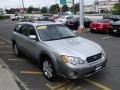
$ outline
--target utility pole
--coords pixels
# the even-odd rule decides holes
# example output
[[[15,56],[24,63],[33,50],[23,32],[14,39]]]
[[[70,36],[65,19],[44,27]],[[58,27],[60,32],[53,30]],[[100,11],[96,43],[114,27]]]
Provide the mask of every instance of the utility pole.
[[[24,1],[22,0],[22,1],[23,13],[24,15]]]
[[[120,3],[120,0],[118,0],[118,3]]]
[[[81,33],[84,29],[84,0],[79,0],[79,6],[80,18],[80,24],[79,29]]]
[[[72,8],[74,15],[75,13],[75,11],[74,0],[72,0],[72,1],[73,8]]]

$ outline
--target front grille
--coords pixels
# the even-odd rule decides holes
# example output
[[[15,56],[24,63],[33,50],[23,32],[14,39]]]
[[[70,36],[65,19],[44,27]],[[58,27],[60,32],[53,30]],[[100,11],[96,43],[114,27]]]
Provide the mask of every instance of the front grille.
[[[102,53],[99,53],[99,54],[92,56],[86,58],[88,59],[86,59],[88,63],[96,61],[102,58]]]

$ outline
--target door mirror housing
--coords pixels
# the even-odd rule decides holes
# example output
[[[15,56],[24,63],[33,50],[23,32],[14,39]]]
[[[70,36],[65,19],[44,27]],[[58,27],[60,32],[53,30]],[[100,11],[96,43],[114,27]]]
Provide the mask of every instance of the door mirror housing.
[[[36,36],[34,35],[29,35],[29,38],[32,40],[36,40]]]

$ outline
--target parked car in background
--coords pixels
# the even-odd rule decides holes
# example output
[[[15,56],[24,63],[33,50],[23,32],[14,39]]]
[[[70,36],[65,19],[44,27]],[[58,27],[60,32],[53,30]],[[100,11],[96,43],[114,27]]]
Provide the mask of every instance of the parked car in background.
[[[69,12],[59,12],[58,15],[58,17],[66,16],[71,15],[73,14]]]
[[[102,48],[101,47],[101,46],[94,42],[89,40],[75,35],[73,32],[63,25],[58,23],[41,21],[42,22],[21,22],[18,24],[17,25],[13,32],[12,40],[12,44],[14,52],[16,56],[20,56],[20,55],[24,54],[28,56],[33,58],[33,60],[37,62],[40,66],[46,78],[50,80],[54,80],[55,79],[57,75],[72,79],[76,79],[81,77],[88,76],[92,75],[102,70],[106,65],[107,59],[106,54]]]
[[[38,21],[53,21],[49,19],[51,18],[48,16],[42,16],[38,18]]]
[[[13,15],[9,18],[13,21],[19,21],[19,19],[23,19],[24,17],[25,16],[14,14],[16,15]]]
[[[90,26],[90,31],[93,32],[108,32],[108,28],[109,29],[111,24],[113,21],[109,19],[100,19],[96,21],[91,23]]]
[[[115,22],[120,20],[120,15],[105,15],[104,14],[103,19],[109,19],[114,21]]]
[[[78,29],[80,20],[79,17],[75,17],[69,20],[65,23],[66,26],[71,29]],[[84,24],[85,28],[89,28],[90,24],[92,21],[90,19],[86,18],[84,18]]]
[[[55,22],[59,22],[63,24],[64,24],[69,20],[75,17],[71,15],[66,15],[68,16],[63,16],[56,19]]]
[[[108,31],[109,34],[112,35],[120,35],[120,21],[116,21],[118,22],[113,22],[111,25],[111,26]]]

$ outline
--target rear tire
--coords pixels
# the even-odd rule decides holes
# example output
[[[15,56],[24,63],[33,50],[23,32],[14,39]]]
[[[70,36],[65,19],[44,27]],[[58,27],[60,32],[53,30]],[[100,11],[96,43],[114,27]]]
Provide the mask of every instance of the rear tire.
[[[92,29],[90,29],[91,34],[92,33],[94,33],[96,32]]]
[[[21,56],[21,54],[16,43],[14,43],[13,46],[13,50],[16,56],[19,57]]]
[[[109,35],[113,36],[115,34],[113,32],[109,32],[108,31]]]

